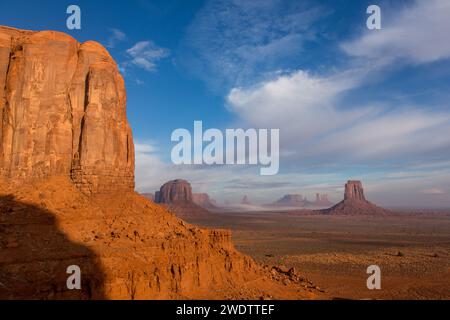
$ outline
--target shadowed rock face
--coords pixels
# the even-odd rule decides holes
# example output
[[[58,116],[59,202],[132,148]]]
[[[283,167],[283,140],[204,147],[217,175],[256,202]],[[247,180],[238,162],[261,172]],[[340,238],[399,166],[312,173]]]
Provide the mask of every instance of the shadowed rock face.
[[[173,212],[179,217],[184,218],[196,217],[209,215],[209,211],[194,202],[194,197],[192,192],[192,188],[189,182],[181,179],[177,179],[166,183],[155,194],[155,203],[157,203],[165,205]]]
[[[38,299],[42,300],[53,299],[105,299],[104,281],[106,277],[100,259],[92,249],[70,239],[65,233],[61,231],[54,213],[41,207],[16,200],[12,195],[0,195],[0,299]],[[81,290],[67,290],[66,282],[68,277],[67,268],[72,265],[78,265],[83,272],[81,279]]]
[[[13,181],[21,182],[57,176],[69,176],[78,188],[87,194],[134,189],[134,148],[131,130],[126,118],[126,99],[125,86],[116,64],[107,51],[99,44],[91,41],[81,44],[71,37],[62,33],[52,31],[30,32],[0,26],[0,175]]]
[[[168,204],[179,203],[192,203],[193,201],[192,188],[189,182],[179,179],[177,180],[170,181],[166,183],[161,187],[159,192],[157,192],[155,199],[156,203]]]

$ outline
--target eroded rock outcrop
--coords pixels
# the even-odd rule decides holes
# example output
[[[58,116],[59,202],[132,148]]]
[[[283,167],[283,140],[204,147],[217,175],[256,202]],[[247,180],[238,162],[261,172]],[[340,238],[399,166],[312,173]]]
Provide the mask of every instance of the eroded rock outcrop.
[[[88,194],[103,192],[134,189],[134,148],[131,130],[126,117],[126,95],[124,82],[114,61],[109,54],[100,44],[91,41],[81,44],[68,35],[52,31],[30,32],[0,26],[0,175],[14,182],[30,181],[56,176],[68,176],[79,189]]]
[[[157,193],[155,200],[158,203],[168,204],[181,203],[193,203],[192,187],[188,181],[180,179],[176,180],[170,181],[164,184]]]
[[[365,198],[363,187],[361,181],[354,181],[350,180],[345,184],[344,200],[332,207],[328,209],[320,210],[319,212],[324,214],[333,215],[354,215],[383,216],[389,214],[388,210],[381,208],[370,202]]]
[[[321,194],[317,193],[316,195],[316,199],[313,204],[313,206],[320,207],[324,207],[331,206],[332,204],[332,202],[328,199],[328,195],[326,194]]]
[[[179,217],[183,218],[200,217],[209,215],[209,211],[194,202],[191,184],[187,181],[182,179],[176,179],[178,180],[173,180],[166,183],[155,193],[155,202],[166,206]]]
[[[302,195],[298,194],[287,194],[289,195],[285,195],[281,198],[272,204],[271,206],[278,207],[305,207],[307,204],[307,200]]]
[[[367,201],[364,195],[364,192],[363,187],[361,181],[357,181],[351,180],[346,183],[345,187],[344,200],[346,200]]]
[[[163,208],[132,192],[123,192],[112,195],[102,194],[87,196],[79,191],[67,177],[57,177],[24,185],[20,188],[0,183],[0,299],[205,299],[258,299],[262,297],[283,298],[315,298],[320,292],[304,290],[301,283],[285,286],[282,281],[271,281],[271,275],[250,258],[238,252],[232,244],[230,231],[224,230],[199,228],[181,220]],[[75,264],[81,268],[81,290],[68,290],[66,284],[68,278],[67,267]]]
[[[209,210],[213,210],[218,209],[217,203],[215,200],[211,199],[209,195],[206,193],[194,193],[193,196],[193,202],[198,205],[204,208]]]

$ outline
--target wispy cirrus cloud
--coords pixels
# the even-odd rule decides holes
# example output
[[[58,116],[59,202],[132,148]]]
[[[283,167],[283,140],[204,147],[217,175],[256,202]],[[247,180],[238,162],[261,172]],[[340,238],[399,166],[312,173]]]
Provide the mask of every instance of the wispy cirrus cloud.
[[[304,44],[315,39],[318,32],[317,22],[331,12],[321,7],[313,6],[298,2],[272,0],[258,1],[228,1],[220,0],[218,1],[208,1],[205,6],[198,14],[188,29],[186,40],[187,46],[192,50],[189,65],[194,72],[210,84],[226,87],[247,84],[256,78],[260,78],[265,72],[272,73],[274,69],[279,69],[287,59],[291,58],[303,51]]]
[[[400,11],[396,11],[383,20],[383,29],[375,32],[367,31],[361,36],[353,40],[343,43],[341,47],[348,54],[354,57],[376,60],[384,60],[386,63],[399,61],[417,64],[428,63],[450,58],[450,41],[448,41],[448,32],[450,29],[450,1],[446,0],[416,0],[410,5]]]
[[[132,47],[126,51],[129,58],[129,60],[123,64],[126,66],[130,66],[130,65],[146,70],[144,71],[152,72],[156,71],[157,67],[157,63],[170,55],[170,50],[162,47],[157,46],[153,41],[147,40],[138,42]]]
[[[124,41],[127,39],[127,35],[122,30],[115,28],[110,28],[109,30],[111,34],[110,35],[106,42],[106,47],[110,49],[116,47],[116,45],[120,42]]]
[[[450,2],[443,0],[424,1],[420,0],[400,10],[393,21],[388,20],[383,23],[383,30],[368,32],[349,42],[345,42],[341,47],[349,59],[348,68],[321,74],[302,70],[298,70],[266,80],[257,83],[247,87],[236,87],[231,89],[227,97],[229,108],[241,119],[250,126],[271,127],[282,128],[282,139],[281,148],[293,150],[296,154],[292,160],[307,159],[316,164],[342,160],[348,163],[365,163],[382,160],[386,163],[393,160],[414,161],[421,159],[439,159],[450,155],[450,113],[448,109],[448,101],[441,101],[441,106],[411,103],[400,105],[386,97],[383,101],[356,103],[352,101],[353,93],[375,78],[380,82],[389,72],[389,66],[401,58],[403,65],[433,62],[450,58],[450,45],[446,39],[446,30],[449,30]]]
[[[448,193],[443,190],[439,188],[431,188],[423,190],[424,195],[425,194],[436,195],[442,195]]]

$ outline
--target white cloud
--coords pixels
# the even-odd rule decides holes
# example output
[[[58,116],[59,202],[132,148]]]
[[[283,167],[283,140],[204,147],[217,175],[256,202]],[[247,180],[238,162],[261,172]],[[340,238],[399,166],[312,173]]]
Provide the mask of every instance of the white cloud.
[[[247,0],[231,1],[220,0],[218,1],[207,1],[205,6],[200,11],[188,29],[186,41],[187,48],[194,49],[188,64],[190,68],[210,85],[215,84],[226,87],[245,84],[255,78],[260,78],[264,72],[272,72],[274,67],[302,51],[305,43],[316,38],[318,31],[316,23],[330,12],[320,7],[312,7],[300,2],[274,0],[256,1]]]
[[[294,160],[311,158],[315,164],[343,159],[355,163],[360,160],[387,160],[402,157],[440,151],[450,147],[450,112],[427,111],[415,106],[391,109],[389,105],[365,106],[357,108],[340,108],[339,96],[361,85],[363,72],[353,70],[326,77],[313,76],[303,71],[297,71],[289,75],[283,75],[248,89],[236,88],[231,90],[228,96],[229,108],[234,112],[250,127],[281,128],[281,149],[286,152],[295,150],[297,154]]]
[[[131,48],[127,50],[127,54],[130,56],[130,60],[125,64],[127,65],[131,64],[135,66],[151,72],[156,70],[156,63],[165,58],[169,56],[170,52],[168,49],[163,48],[156,45],[151,41],[142,41],[137,43]]]
[[[127,39],[127,38],[126,34],[122,31],[116,28],[111,28],[108,30],[112,33],[111,34],[106,43],[106,47],[109,48],[114,48],[117,44],[118,43]]]
[[[350,42],[344,43],[342,47],[346,53],[352,56],[374,59],[388,62],[392,62],[401,59],[406,62],[417,63],[427,63],[450,58],[450,43],[448,33],[450,29],[450,1],[446,0],[417,0],[411,5],[398,12],[391,13],[388,18],[384,19],[385,15],[382,16],[382,30],[372,31],[367,31],[362,37]],[[382,15],[386,12],[382,10]]]
[[[366,194],[369,195],[369,199],[385,206],[421,207],[448,208],[450,205],[450,198],[445,190],[449,190],[450,186],[450,169],[444,169],[433,171],[405,171],[401,177],[393,178],[391,174],[383,173],[373,177],[370,174],[362,177],[367,187]],[[408,170],[408,166],[403,169]]]
[[[280,128],[282,139],[282,154],[297,154],[290,157],[294,160],[307,159],[316,164],[345,160],[355,164],[361,161],[393,160],[402,157],[420,157],[449,155],[450,139],[450,111],[437,112],[435,106],[393,105],[385,102],[374,105],[360,105],[357,109],[347,93],[366,84],[365,78],[372,79],[382,76],[381,71],[401,57],[402,62],[417,63],[431,62],[450,57],[450,44],[447,33],[450,28],[450,2],[445,0],[419,1],[386,18],[383,14],[383,29],[379,31],[368,31],[356,40],[342,44],[344,51],[351,56],[349,63],[350,68],[327,75],[315,75],[301,69],[284,75],[280,75],[245,88],[233,88],[229,93],[227,99],[229,107],[246,125],[255,127]],[[355,57],[369,58],[369,63]]]
[[[368,160],[375,161],[396,159],[400,157],[419,156],[434,151],[436,155],[441,149],[450,146],[450,113],[442,114],[421,111],[411,108],[390,112],[381,112],[377,115],[362,118],[354,125],[342,128],[337,132],[328,136],[321,138],[310,151],[310,155],[322,155],[343,158],[350,157],[353,162],[360,160]]]
[[[438,195],[446,194],[447,193],[443,190],[439,188],[431,188],[423,190],[424,195],[425,194]]]
[[[306,139],[315,134],[322,133],[326,130],[331,130],[337,126],[342,125],[353,120],[360,115],[360,111],[338,113],[334,106],[337,97],[342,93],[356,86],[359,81],[359,76],[354,72],[348,72],[329,77],[314,76],[304,71],[300,70],[287,75],[282,75],[270,81],[263,82],[251,88],[235,88],[230,91],[227,99],[230,109],[252,126],[267,128],[280,128],[284,135],[296,135],[298,139]]]

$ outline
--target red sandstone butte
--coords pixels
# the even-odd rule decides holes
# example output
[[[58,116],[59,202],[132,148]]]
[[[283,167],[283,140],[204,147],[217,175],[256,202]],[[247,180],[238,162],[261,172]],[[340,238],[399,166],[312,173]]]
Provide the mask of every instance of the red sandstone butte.
[[[155,202],[161,204],[165,205],[178,216],[183,218],[207,216],[211,213],[204,208],[194,203],[193,198],[193,194],[191,185],[188,181],[181,179],[173,180],[166,183],[155,194]]]
[[[324,214],[331,215],[345,215],[356,216],[360,215],[371,216],[382,216],[386,215],[390,212],[385,209],[379,207],[366,200],[364,193],[363,187],[361,181],[348,181],[345,186],[344,200],[332,207],[328,209],[320,210],[319,212]]]
[[[115,190],[134,191],[134,148],[131,130],[126,117],[126,94],[124,81],[118,70],[117,65],[105,48],[96,42],[90,41],[81,44],[67,34],[52,31],[30,32],[0,26],[0,176],[15,182],[29,181],[56,176],[68,176],[81,191],[90,194]]]

